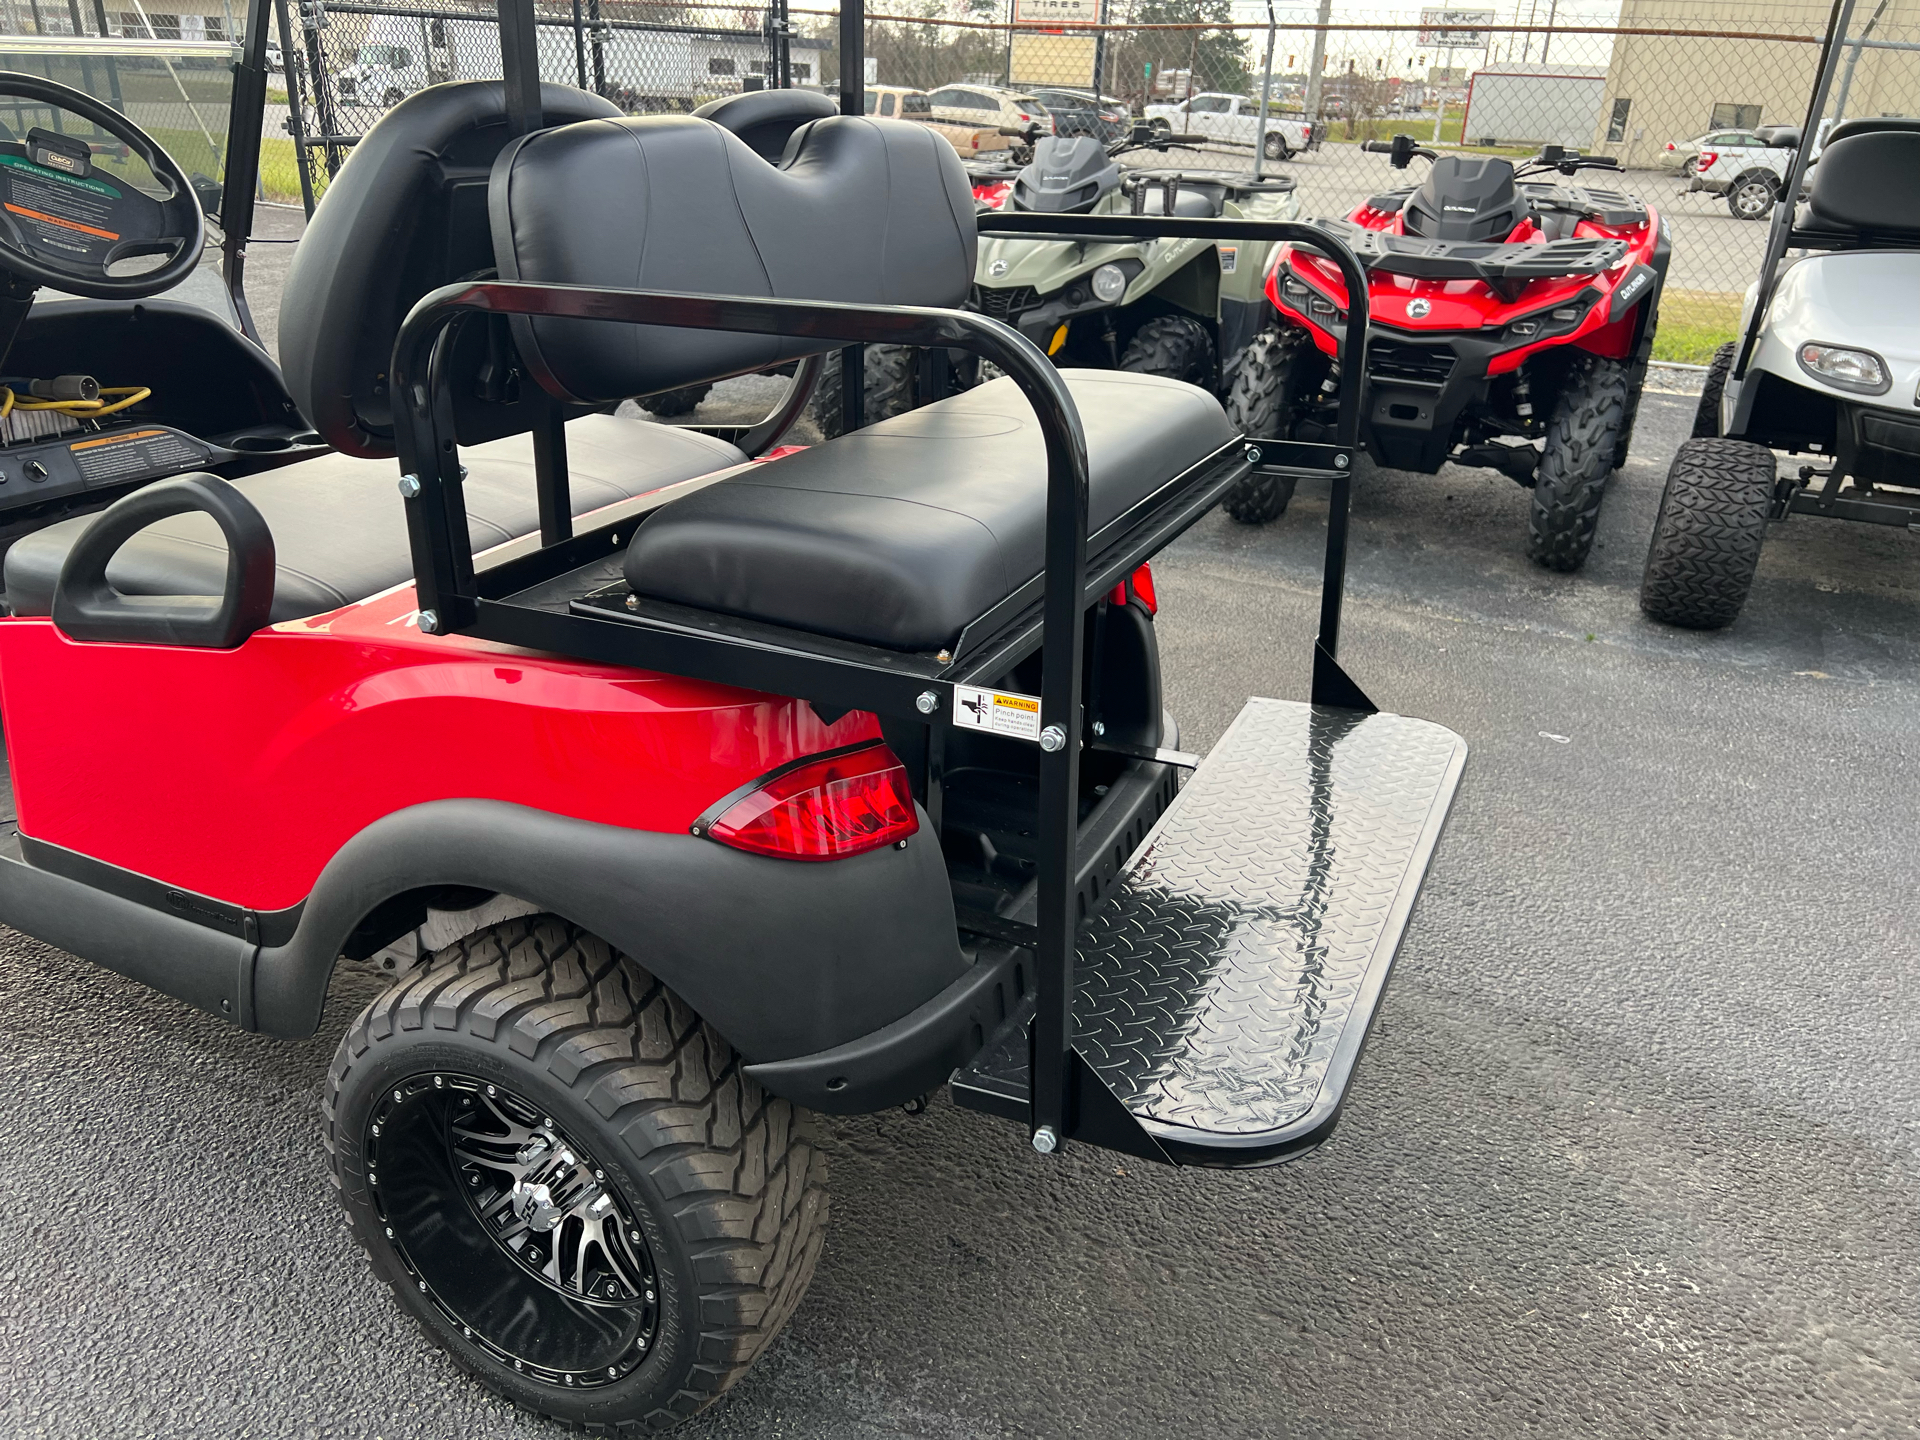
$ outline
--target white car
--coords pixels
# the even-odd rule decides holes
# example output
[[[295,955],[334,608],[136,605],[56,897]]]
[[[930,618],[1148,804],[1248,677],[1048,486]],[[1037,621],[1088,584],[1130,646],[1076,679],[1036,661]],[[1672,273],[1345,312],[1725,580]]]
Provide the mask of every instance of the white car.
[[[1221,93],[1201,93],[1176,104],[1146,105],[1143,116],[1159,132],[1197,134],[1217,142],[1254,146],[1259,131],[1260,103],[1257,98]],[[1266,123],[1265,158],[1284,161],[1294,153],[1315,147],[1318,139],[1310,122],[1298,116],[1282,114],[1270,101]]]
[[[1726,197],[1730,212],[1738,219],[1753,221],[1766,220],[1777,202],[1801,139],[1798,126],[1771,126],[1748,132],[1726,132],[1724,142],[1715,144],[1716,136],[1704,137],[1687,169],[1689,192],[1702,191]],[[1817,137],[1812,159],[1819,158],[1820,141]],[[1832,122],[1822,120],[1821,136]]]

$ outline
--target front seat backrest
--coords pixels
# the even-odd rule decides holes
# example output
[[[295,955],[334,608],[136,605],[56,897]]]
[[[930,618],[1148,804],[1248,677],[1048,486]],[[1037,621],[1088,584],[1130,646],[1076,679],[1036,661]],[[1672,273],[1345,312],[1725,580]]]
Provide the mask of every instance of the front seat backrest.
[[[510,140],[503,81],[475,79],[432,86],[404,99],[372,126],[331,182],[294,254],[280,313],[279,350],[288,389],[310,423],[333,447],[355,456],[386,457],[395,454],[387,373],[399,325],[418,298],[442,285],[495,268],[486,217],[486,181],[494,160]],[[572,88],[544,84],[541,102],[550,125],[622,113],[610,102]],[[467,443],[524,430],[514,406],[494,405],[479,426],[472,414],[457,414],[456,428]],[[461,337],[465,348],[483,350],[487,327],[470,323]],[[456,387],[457,410],[471,412],[479,405],[471,384]]]
[[[757,154],[772,163],[780,162],[795,131],[812,121],[838,114],[838,106],[822,92],[790,89],[746,91],[706,103],[692,111],[695,117],[712,121],[739,136]]]
[[[500,155],[489,187],[493,238],[503,279],[708,294],[896,305],[955,306],[967,297],[974,271],[976,234],[970,186],[953,147],[928,127],[906,122],[833,116],[796,131],[782,167],[774,168],[728,130],[693,117],[655,116],[582,122],[526,137]],[[704,383],[835,348],[835,343],[739,333],[514,316],[514,336],[521,358],[545,388],[563,399],[589,404]]]
[[[1920,121],[1893,122],[1867,120],[1844,123],[1833,130],[1814,168],[1808,203],[1813,217],[1821,227],[1899,238],[1920,237]]]

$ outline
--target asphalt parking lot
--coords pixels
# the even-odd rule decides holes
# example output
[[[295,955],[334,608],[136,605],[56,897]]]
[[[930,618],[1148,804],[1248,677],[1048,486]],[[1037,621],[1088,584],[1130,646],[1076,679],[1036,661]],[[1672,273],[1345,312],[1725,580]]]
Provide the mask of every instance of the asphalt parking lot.
[[[1322,1151],[1284,1169],[1242,1174],[1160,1170],[1086,1150],[1042,1161],[1008,1127],[950,1106],[829,1123],[834,1215],[823,1266],[793,1325],[751,1377],[684,1434],[697,1437],[1288,1436],[1912,1436],[1920,1423],[1920,954],[1914,921],[1920,541],[1906,533],[1796,519],[1773,535],[1746,615],[1720,636],[1663,631],[1638,617],[1634,594],[1665,464],[1692,411],[1688,395],[1652,394],[1584,573],[1550,576],[1522,558],[1525,492],[1486,472],[1361,477],[1344,659],[1382,706],[1449,724],[1473,745],[1468,772],[1341,1130]],[[334,1043],[375,983],[341,977],[317,1037],[291,1046],[248,1035],[40,944],[0,931],[0,1266],[0,1432],[21,1437],[536,1437],[558,1433],[472,1386],[399,1315],[350,1243],[326,1179],[316,1099]],[[1211,744],[1248,694],[1304,697],[1324,503],[1307,490],[1266,530],[1211,517],[1157,562],[1169,694],[1195,747]]]

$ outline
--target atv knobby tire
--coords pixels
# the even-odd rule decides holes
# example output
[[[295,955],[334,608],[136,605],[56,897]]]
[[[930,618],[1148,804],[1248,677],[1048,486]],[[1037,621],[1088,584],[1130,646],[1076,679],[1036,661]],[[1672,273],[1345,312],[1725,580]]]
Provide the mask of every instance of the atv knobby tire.
[[[1230,426],[1250,440],[1291,438],[1290,427],[1312,361],[1318,354],[1307,331],[1295,325],[1261,332],[1243,353],[1225,409]],[[1294,493],[1297,477],[1253,472],[1235,484],[1220,502],[1230,517],[1246,524],[1267,524],[1283,515]]]
[[[1212,337],[1200,322],[1187,316],[1169,315],[1149,320],[1137,330],[1122,354],[1118,368],[1123,371],[1160,376],[1189,382],[1210,390],[1215,388],[1217,373]]]
[[[1777,474],[1775,456],[1766,447],[1750,442],[1711,437],[1690,439],[1680,446],[1670,468],[1643,577],[1639,604],[1646,615],[1663,623],[1695,629],[1718,629],[1736,619],[1750,590],[1764,542]]]
[[[1588,557],[1626,416],[1629,386],[1627,365],[1595,357],[1581,360],[1563,385],[1548,422],[1545,444],[1537,467],[1529,518],[1529,556],[1546,567],[1563,573],[1578,570]]]
[[[873,344],[865,347],[865,377],[864,418],[868,425],[909,411],[915,404],[915,383],[919,352],[915,347]],[[843,432],[842,351],[829,354],[806,412],[823,439],[836,437]]]
[[[1692,438],[1711,438],[1720,435],[1720,407],[1726,381],[1730,373],[1737,343],[1729,341],[1716,348],[1707,369],[1691,432]]]
[[[403,1305],[454,1361],[516,1404],[598,1435],[637,1436],[672,1428],[731,1386],[786,1323],[808,1286],[822,1247],[827,1210],[825,1167],[808,1116],[748,1078],[728,1044],[666,988],[602,941],[551,916],[509,920],[453,945],[369,1004],[342,1038],[329,1073],[323,1112],[334,1177],[356,1238]],[[427,1290],[392,1235],[407,1220],[378,1212],[392,1185],[386,1174],[414,1153],[396,1140],[390,1105],[411,1078],[416,1095],[443,1081],[517,1096],[604,1171],[601,1180],[644,1234],[660,1296],[649,1349],[622,1378],[573,1388],[533,1378],[502,1357],[526,1335],[509,1332],[502,1347],[484,1345]],[[475,1232],[484,1261],[498,1265],[483,1233]],[[389,1137],[367,1128],[387,1109]],[[371,1155],[381,1169],[378,1186],[368,1174]]]
[[[692,413],[702,403],[713,388],[711,384],[706,384],[679,388],[643,397],[637,402],[641,408],[658,417],[676,417]]]

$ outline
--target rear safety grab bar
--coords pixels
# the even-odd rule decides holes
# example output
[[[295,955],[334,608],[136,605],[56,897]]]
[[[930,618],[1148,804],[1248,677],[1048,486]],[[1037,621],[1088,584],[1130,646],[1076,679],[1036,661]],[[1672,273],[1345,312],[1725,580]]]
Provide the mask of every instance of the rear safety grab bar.
[[[276,559],[273,537],[263,517],[246,496],[224,479],[202,472],[157,482],[128,494],[101,513],[78,539],[63,563],[51,607],[55,626],[78,641],[166,644],[231,650],[269,622],[275,587]],[[160,520],[194,511],[209,514],[220,528],[227,547],[226,571],[221,595],[132,596],[116,591],[105,574],[110,560],[133,536]]]

